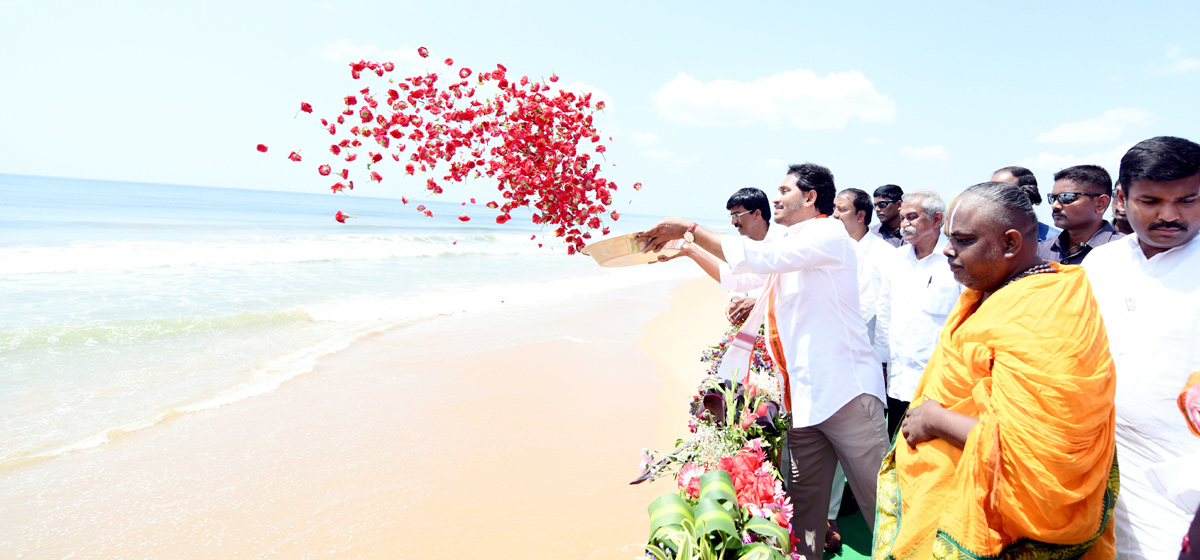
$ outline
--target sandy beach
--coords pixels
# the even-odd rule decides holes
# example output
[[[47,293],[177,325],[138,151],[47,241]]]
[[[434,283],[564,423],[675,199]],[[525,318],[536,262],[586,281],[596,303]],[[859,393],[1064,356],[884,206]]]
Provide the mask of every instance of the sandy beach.
[[[723,293],[708,279],[657,283],[635,293],[613,293],[546,311],[521,308],[431,320],[372,336],[321,360],[314,370],[265,395],[203,413],[178,415],[153,428],[121,436],[105,446],[0,470],[0,556],[14,558],[464,558],[628,558],[639,555],[647,527],[645,508],[655,495],[671,490],[669,481],[633,486],[641,447],[667,449],[685,428],[687,399],[704,368],[698,354],[724,331]]]

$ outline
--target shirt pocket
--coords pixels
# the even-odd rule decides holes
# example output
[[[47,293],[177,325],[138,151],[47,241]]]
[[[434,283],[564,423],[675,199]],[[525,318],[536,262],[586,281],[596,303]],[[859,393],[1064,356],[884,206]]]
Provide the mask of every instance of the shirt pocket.
[[[944,318],[949,315],[959,298],[960,292],[957,286],[943,286],[945,285],[931,288],[934,292],[930,294],[929,305],[925,311],[930,315],[936,317]]]

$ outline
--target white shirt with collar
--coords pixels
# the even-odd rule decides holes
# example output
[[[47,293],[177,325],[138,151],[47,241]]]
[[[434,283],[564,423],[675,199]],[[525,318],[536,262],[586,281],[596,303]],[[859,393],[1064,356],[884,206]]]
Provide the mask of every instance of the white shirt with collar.
[[[937,345],[941,331],[962,290],[962,286],[955,280],[943,251],[947,240],[939,235],[938,244],[930,254],[918,261],[912,244],[892,249],[889,261],[883,264],[876,341],[889,349],[887,395],[894,399],[907,402],[911,401],[924,370]]]
[[[1200,237],[1147,259],[1134,234],[1094,248],[1083,263],[1103,318],[1116,371],[1116,443],[1122,483],[1115,514],[1118,558],[1173,558],[1179,555],[1179,541],[1187,532],[1200,496],[1200,439],[1191,434],[1175,401],[1191,373],[1200,369]]]
[[[731,302],[735,297],[748,298],[759,298],[764,286],[758,286],[751,289],[742,291],[729,291],[728,296]],[[769,227],[766,235],[763,241],[769,241],[781,238],[786,235],[788,229],[783,226],[775,223],[773,227]],[[722,277],[728,274],[732,274],[727,263],[723,262],[719,262],[718,266]]]
[[[858,261],[858,279],[861,316],[868,329],[868,336],[881,363],[886,363],[890,359],[886,340],[877,335],[878,324],[877,317],[882,278],[881,264],[887,262],[895,248],[883,239],[869,232],[854,244]]]
[[[859,395],[869,394],[884,402],[884,390],[880,364],[869,342],[858,301],[857,261],[854,243],[839,220],[816,218],[791,226],[783,238],[760,242],[733,236],[723,236],[720,243],[730,270],[722,269],[721,286],[727,290],[743,290],[766,283],[770,274],[779,274],[774,289],[775,313],[790,384],[793,428],[803,428],[821,423]]]

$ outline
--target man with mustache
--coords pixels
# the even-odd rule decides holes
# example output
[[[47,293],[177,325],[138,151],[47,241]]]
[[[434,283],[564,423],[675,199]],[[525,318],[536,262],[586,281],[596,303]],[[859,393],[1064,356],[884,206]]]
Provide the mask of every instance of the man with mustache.
[[[1099,309],[1082,268],[1045,262],[1036,256],[1037,221],[1028,198],[1016,185],[992,182],[971,186],[953,202],[947,218],[945,255],[956,279],[966,287],[948,319],[937,347],[918,386],[899,439],[885,459],[880,473],[873,558],[897,560],[1055,558],[1112,559],[1114,554],[1112,509],[1117,489],[1114,435],[1115,371]],[[1120,472],[1124,473],[1126,455],[1122,452]]]
[[[1102,218],[1110,205],[1112,190],[1112,182],[1108,173],[1101,167],[1093,165],[1080,165],[1061,170],[1054,175],[1055,182],[1051,193],[1048,197],[1052,210],[1052,218],[1056,226],[1063,230],[1059,235],[1041,242],[1038,249],[1038,256],[1045,260],[1070,264],[1080,264],[1094,248],[1124,236]]]
[[[727,201],[727,209],[730,214],[731,223],[740,234],[756,241],[762,241],[774,230],[770,230],[769,203],[766,193],[756,188],[743,188],[735,192]],[[741,325],[753,308],[761,290],[751,290],[733,296],[726,310],[727,318],[733,326]],[[697,259],[692,253],[698,252],[690,243],[685,249],[685,254]],[[715,259],[710,257],[709,260],[715,263]],[[719,276],[715,279],[719,282]]]
[[[876,328],[876,344],[889,349],[887,372],[888,434],[894,436],[927,363],[937,344],[939,333],[962,288],[955,280],[942,253],[944,246],[941,230],[944,221],[945,203],[937,193],[930,191],[918,191],[904,194],[900,208],[901,230],[907,245],[896,248],[883,268]]]
[[[893,246],[898,247],[905,243],[900,233],[900,225],[899,208],[901,199],[904,193],[898,185],[888,184],[877,188],[874,192],[874,206],[876,215],[879,221],[877,225],[870,228],[871,233],[881,238]]]
[[[1120,465],[1120,493],[1115,511],[1118,558],[1173,558],[1179,554],[1179,543],[1195,513],[1195,506],[1186,507],[1167,496],[1200,492],[1200,477],[1195,476],[1200,444],[1177,419],[1175,401],[1190,373],[1200,369],[1200,206],[1200,145],[1178,137],[1157,137],[1137,143],[1121,158],[1118,196],[1135,233],[1093,250],[1084,263],[1104,320],[1117,373],[1116,434]],[[1178,477],[1173,484],[1164,484],[1172,470],[1181,468],[1190,476]]]
[[[857,260],[853,242],[840,220],[822,219],[833,212],[836,192],[832,173],[824,166],[808,163],[790,166],[774,201],[774,221],[788,229],[782,237],[761,242],[738,236],[722,236],[681,218],[668,218],[638,235],[647,252],[659,250],[672,240],[683,238],[728,264],[720,273],[721,286],[728,290],[763,285],[768,347],[783,388],[784,404],[791,414],[793,426],[786,432],[792,466],[787,490],[793,504],[792,527],[798,541],[796,551],[807,558],[820,558],[825,540],[828,508],[835,466],[841,462],[869,530],[874,527],[876,484],[879,466],[888,444],[884,418],[884,385],[878,359],[870,344],[858,304]]]

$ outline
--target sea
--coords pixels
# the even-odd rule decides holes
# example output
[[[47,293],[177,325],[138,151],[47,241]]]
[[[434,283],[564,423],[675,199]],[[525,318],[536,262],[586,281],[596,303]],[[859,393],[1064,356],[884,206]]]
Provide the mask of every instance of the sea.
[[[370,334],[430,321],[515,307],[547,309],[592,294],[696,277],[697,267],[677,265],[601,268],[588,256],[572,255],[546,230],[520,215],[502,226],[494,223],[495,212],[480,205],[446,200],[403,201],[389,198],[122,182],[0,174],[4,216],[0,221],[0,463],[0,469],[103,445],[125,433],[152,428],[175,414],[198,414],[268,393],[311,370],[318,359],[344,349]],[[614,234],[644,230],[658,218],[624,214]],[[338,209],[358,217],[337,224],[333,216]],[[414,209],[422,203],[434,213],[431,219]]]

